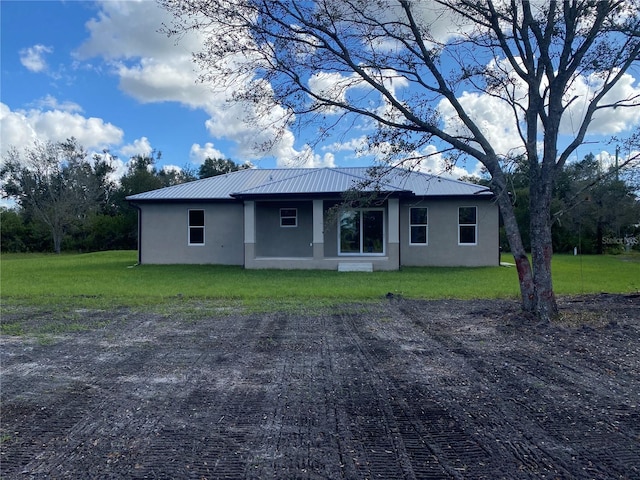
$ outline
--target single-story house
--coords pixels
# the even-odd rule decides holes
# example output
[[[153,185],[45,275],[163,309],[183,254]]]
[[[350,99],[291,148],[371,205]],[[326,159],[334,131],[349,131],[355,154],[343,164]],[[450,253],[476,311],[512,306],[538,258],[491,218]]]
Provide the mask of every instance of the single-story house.
[[[218,264],[241,265],[247,268],[370,270],[396,270],[403,266],[483,266],[499,264],[499,215],[493,194],[485,187],[414,171],[395,169],[382,173],[377,181],[371,182],[370,167],[342,168],[247,169],[126,197],[139,213],[138,251],[140,264]],[[345,192],[359,191],[366,200],[345,202]]]

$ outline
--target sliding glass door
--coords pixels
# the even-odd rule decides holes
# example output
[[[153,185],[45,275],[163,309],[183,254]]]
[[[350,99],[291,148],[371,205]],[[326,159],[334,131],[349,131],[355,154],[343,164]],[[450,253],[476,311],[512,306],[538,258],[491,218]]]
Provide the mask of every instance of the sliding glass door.
[[[384,227],[384,211],[381,209],[357,209],[343,212],[340,217],[338,229],[339,231],[339,255],[383,255],[385,246]]]

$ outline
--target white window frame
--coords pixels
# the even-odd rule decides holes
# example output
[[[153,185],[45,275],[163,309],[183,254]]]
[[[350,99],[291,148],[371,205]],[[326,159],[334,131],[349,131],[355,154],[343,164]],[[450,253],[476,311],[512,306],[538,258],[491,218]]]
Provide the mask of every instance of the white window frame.
[[[188,228],[187,232],[188,244],[190,246],[205,246],[206,236],[206,230],[205,226],[206,224],[205,209],[188,209],[188,216],[187,220]],[[191,225],[191,212],[196,212],[194,211],[198,211],[202,212],[203,220],[203,225]],[[202,229],[202,242],[193,243],[191,240],[191,235],[192,229]]]
[[[298,216],[298,209],[296,208],[280,208],[280,227],[283,228],[294,228],[298,226],[297,220]],[[285,219],[293,219],[294,221],[293,225],[283,224],[283,222],[284,218]],[[296,213],[293,215],[289,215],[283,216],[283,211],[292,211]]]
[[[342,214],[338,216],[337,223],[337,246],[338,256],[360,256],[364,257],[379,256],[385,256],[386,254],[387,232],[386,223],[386,213],[384,208],[353,208],[342,212],[342,213],[353,212],[358,212],[360,216],[360,230],[359,234],[360,240],[359,253],[349,252],[341,252],[341,220]],[[364,246],[363,244],[364,240],[364,223],[362,220],[362,216],[364,212],[368,212],[371,211],[378,211],[382,212],[383,235],[382,242],[382,252],[363,252]]]
[[[473,246],[478,245],[478,206],[459,206],[458,209],[458,246]],[[475,223],[460,223],[460,210],[464,208],[473,208],[475,211]],[[461,227],[471,227],[471,225],[474,229],[474,243],[467,242],[461,243]]]
[[[413,246],[428,246],[429,240],[429,228],[428,224],[429,220],[429,214],[428,207],[410,207],[409,212],[409,244]],[[427,211],[427,223],[422,223],[416,224],[412,223],[412,216],[411,211],[418,208],[423,209]],[[412,242],[412,233],[413,227],[424,227],[425,231],[425,242],[416,243]]]

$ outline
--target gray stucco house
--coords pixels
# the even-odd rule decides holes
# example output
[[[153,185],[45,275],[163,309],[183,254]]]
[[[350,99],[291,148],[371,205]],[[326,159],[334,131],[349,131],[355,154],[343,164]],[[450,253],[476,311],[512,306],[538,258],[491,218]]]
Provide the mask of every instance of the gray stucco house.
[[[347,168],[283,169],[248,169],[130,196],[126,199],[139,210],[139,263],[144,264],[218,264],[241,265],[247,268],[370,270],[396,270],[403,266],[483,266],[499,264],[499,215],[492,193],[484,187],[418,172],[395,169],[383,173],[378,181],[372,184],[368,167]],[[344,208],[344,193],[354,189],[375,195],[376,201],[350,203],[348,208]]]

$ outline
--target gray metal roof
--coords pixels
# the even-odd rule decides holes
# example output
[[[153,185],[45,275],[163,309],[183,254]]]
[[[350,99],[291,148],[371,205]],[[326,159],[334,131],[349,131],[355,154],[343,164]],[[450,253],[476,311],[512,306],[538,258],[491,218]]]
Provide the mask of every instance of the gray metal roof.
[[[414,171],[395,169],[388,171],[378,170],[381,175],[371,175],[372,169],[368,167],[348,167],[340,168],[249,169],[243,170],[138,194],[126,197],[130,201],[149,201],[230,200],[255,196],[302,195],[338,194],[350,189],[358,189],[366,191],[376,190],[387,193],[398,193],[403,192],[420,196],[444,196],[491,195],[486,187]]]

